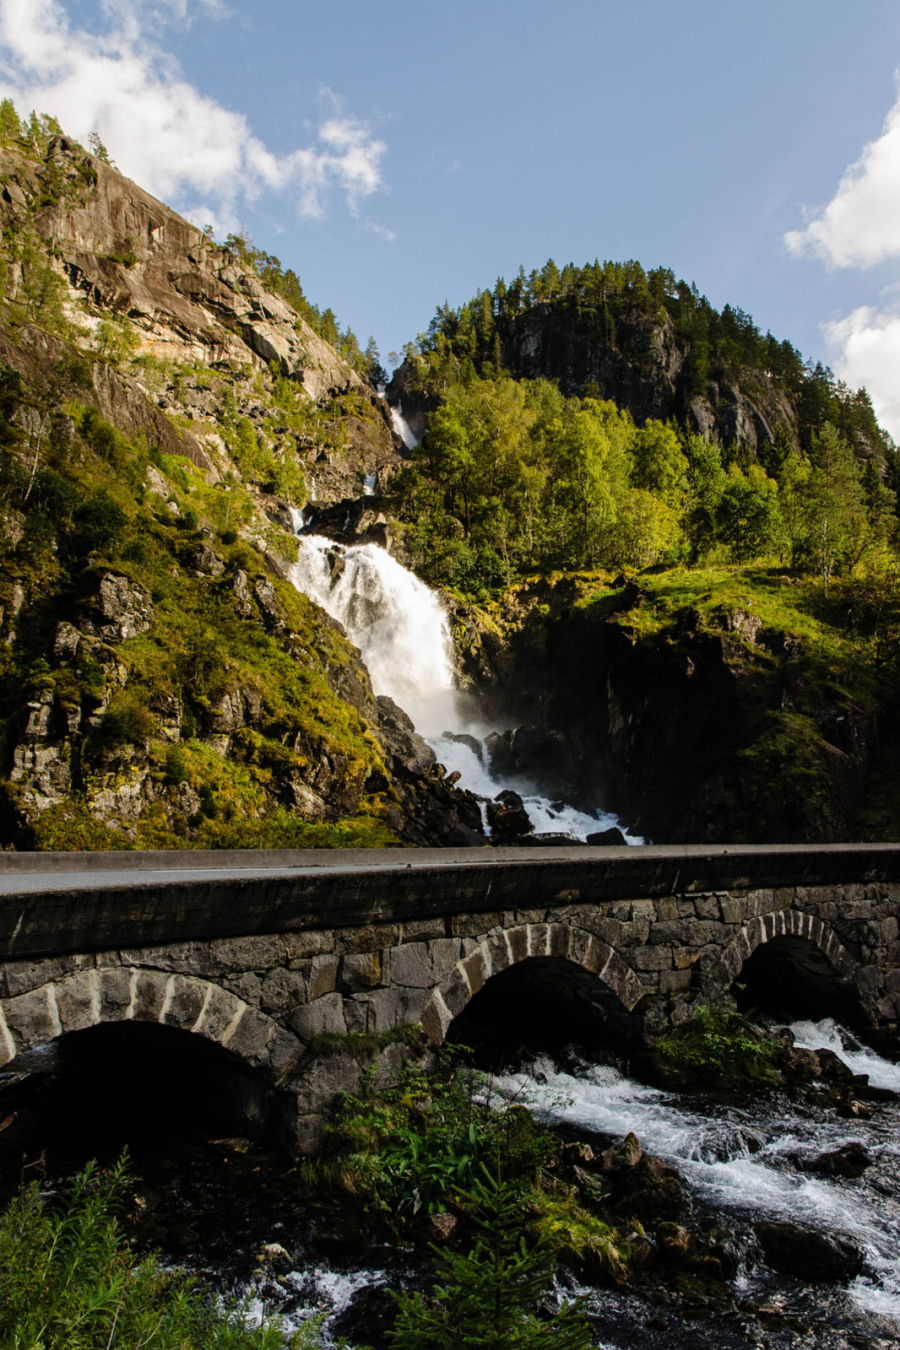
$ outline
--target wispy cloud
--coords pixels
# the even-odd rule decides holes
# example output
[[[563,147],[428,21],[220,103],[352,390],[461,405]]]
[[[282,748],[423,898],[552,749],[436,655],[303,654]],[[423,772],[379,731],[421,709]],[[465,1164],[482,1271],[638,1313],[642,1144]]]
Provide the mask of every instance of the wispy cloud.
[[[806,225],[783,236],[791,255],[817,258],[833,269],[868,268],[900,257],[900,95],[885,120],[881,135],[864,147],[858,159],[846,168],[831,200],[824,207],[808,212]],[[900,364],[900,307],[893,296],[897,286],[888,286],[881,292],[882,305],[861,305],[844,317],[822,324],[836,374],[853,388],[866,386],[880,422],[896,440],[900,440],[900,388],[896,377]]]
[[[293,196],[300,217],[322,219],[337,196],[355,216],[363,199],[383,188],[382,165],[386,147],[365,122],[338,110],[332,96],[330,111],[316,131],[312,143],[281,156],[271,151],[252,131],[246,118],[207,96],[187,81],[157,40],[165,24],[189,24],[201,12],[208,18],[227,14],[223,0],[104,0],[108,31],[97,33],[73,26],[61,0],[0,0],[0,95],[13,98],[21,110],[37,109],[54,115],[71,134],[83,141],[95,129],[123,170],[151,192],[176,204],[192,199],[210,203],[209,214],[219,221],[233,222],[241,202],[251,202],[268,189]]]

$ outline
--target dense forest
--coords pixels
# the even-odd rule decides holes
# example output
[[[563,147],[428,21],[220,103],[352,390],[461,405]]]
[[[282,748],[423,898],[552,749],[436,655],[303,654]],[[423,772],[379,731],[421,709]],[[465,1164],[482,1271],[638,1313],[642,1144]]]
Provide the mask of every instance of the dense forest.
[[[417,345],[408,347],[402,373],[402,392],[428,409],[426,434],[400,484],[409,555],[430,580],[477,596],[535,571],[606,567],[636,571],[656,564],[767,561],[828,580],[860,569],[881,574],[895,566],[897,538],[897,458],[891,440],[877,424],[866,390],[852,393],[820,365],[807,365],[792,345],[761,334],[747,314],[727,306],[719,314],[703,296],[664,269],[647,272],[637,263],[557,267],[551,261],[541,270],[481,293],[455,311],[442,307]],[[654,334],[663,334],[680,358],[673,414],[666,419],[635,416],[594,384],[567,392],[560,379],[523,378],[516,366],[516,327],[535,314],[580,335],[583,344],[619,354],[654,380]],[[754,389],[754,379],[780,398],[783,419],[755,444],[698,433],[678,410],[694,394],[728,380]]]

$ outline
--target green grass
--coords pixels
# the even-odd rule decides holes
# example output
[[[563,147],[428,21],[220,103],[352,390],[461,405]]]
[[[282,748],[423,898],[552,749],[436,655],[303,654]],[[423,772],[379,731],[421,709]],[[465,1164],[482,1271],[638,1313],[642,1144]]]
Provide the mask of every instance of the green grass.
[[[131,1249],[118,1218],[126,1200],[126,1180],[122,1163],[106,1174],[91,1165],[76,1178],[60,1203],[43,1200],[36,1182],[12,1202],[0,1219],[0,1350],[138,1350],[284,1350],[286,1341],[277,1320],[251,1327],[238,1306],[221,1305],[185,1275],[163,1269],[155,1256],[138,1257]]]

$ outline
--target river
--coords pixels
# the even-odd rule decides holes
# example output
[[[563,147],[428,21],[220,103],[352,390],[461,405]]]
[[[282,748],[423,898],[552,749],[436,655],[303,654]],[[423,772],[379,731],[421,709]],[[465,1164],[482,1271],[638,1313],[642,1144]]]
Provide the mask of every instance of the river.
[[[847,1121],[830,1106],[790,1099],[781,1091],[738,1104],[650,1087],[610,1065],[575,1059],[567,1053],[561,1061],[539,1054],[528,1067],[487,1080],[485,1090],[498,1108],[511,1101],[528,1107],[546,1124],[595,1143],[635,1133],[645,1150],[675,1167],[685,1183],[693,1225],[713,1224],[729,1233],[738,1267],[726,1301],[704,1306],[676,1290],[646,1298],[636,1289],[591,1288],[565,1276],[558,1282],[558,1295],[583,1294],[599,1350],[671,1350],[817,1347],[822,1350],[900,1345],[900,1098],[877,1104],[870,1119]],[[322,1345],[333,1346],[348,1332],[351,1344],[382,1344],[366,1321],[365,1309],[386,1286],[398,1289],[422,1280],[422,1261],[410,1251],[368,1251],[360,1259],[324,1260],[307,1218],[300,1209],[292,1218],[281,1212],[268,1237],[285,1251],[277,1280],[261,1274],[246,1280],[247,1260],[236,1263],[231,1291],[251,1296],[251,1313],[280,1311],[288,1330],[296,1330],[316,1314],[325,1315]],[[766,1263],[754,1236],[754,1225],[761,1220],[784,1220],[850,1240],[863,1251],[864,1270],[852,1280],[812,1283],[774,1272]],[[794,1023],[795,1044],[833,1048],[856,1073],[863,1061],[872,1081],[900,1092],[900,1067],[874,1053],[833,1021]],[[863,1146],[872,1164],[855,1180],[810,1171],[816,1158],[850,1143]]]

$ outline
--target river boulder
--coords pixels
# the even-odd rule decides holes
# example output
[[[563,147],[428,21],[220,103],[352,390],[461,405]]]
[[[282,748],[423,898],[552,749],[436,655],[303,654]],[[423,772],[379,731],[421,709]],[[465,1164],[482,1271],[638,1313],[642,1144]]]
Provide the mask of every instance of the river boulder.
[[[806,1280],[822,1282],[836,1282],[854,1278],[862,1272],[864,1264],[862,1251],[856,1243],[847,1237],[823,1232],[786,1221],[760,1221],[753,1227],[767,1264],[777,1271]]]

